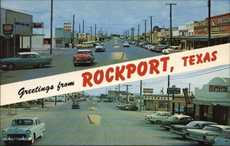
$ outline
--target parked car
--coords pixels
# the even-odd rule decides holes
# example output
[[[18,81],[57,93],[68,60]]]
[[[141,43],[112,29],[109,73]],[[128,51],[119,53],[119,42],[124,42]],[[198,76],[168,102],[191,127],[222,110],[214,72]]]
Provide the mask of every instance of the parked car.
[[[222,125],[208,125],[210,126],[206,126],[202,129],[188,129],[187,132],[188,132],[186,136],[186,138],[205,144],[213,144],[215,142],[215,138],[217,138],[219,136],[223,135],[224,133],[228,133],[229,135],[230,131],[230,126]]]
[[[130,104],[132,103],[128,104],[125,104],[117,105],[117,108],[121,110],[125,110],[134,111],[138,110],[138,107],[134,104]]]
[[[95,52],[105,52],[105,47],[102,45],[96,45],[95,50]]]
[[[72,109],[80,109],[80,106],[78,102],[74,102],[73,104],[72,102]]]
[[[12,70],[17,68],[34,67],[41,67],[52,64],[51,63],[52,59],[50,56],[43,56],[36,52],[20,52],[14,57],[4,58],[0,60],[0,64],[2,69]]]
[[[32,144],[34,143],[36,139],[43,136],[45,131],[46,131],[45,124],[40,121],[37,117],[32,117],[30,118],[19,118],[13,119],[11,124],[10,127],[7,128],[2,131],[2,138],[3,142],[7,145],[15,143],[16,141],[19,142],[25,143]]]
[[[144,117],[146,121],[150,121],[150,120],[152,117],[152,115],[153,117],[156,112],[154,112],[150,114],[146,114]]]
[[[170,112],[163,111],[159,111],[157,112],[150,117],[150,122],[154,124],[161,124],[162,122],[163,121],[172,115]]]
[[[170,129],[172,125],[176,124],[180,124],[185,125],[194,120],[193,119],[193,118],[187,115],[179,114],[175,114],[171,116],[161,122],[161,127],[166,129],[168,130]]]
[[[157,45],[153,50],[153,51],[158,52],[163,52],[161,51],[168,48],[168,45]]]
[[[130,47],[130,46],[129,42],[124,42],[123,45],[123,47]]]
[[[80,49],[74,54],[73,59],[74,66],[76,66],[80,64],[93,64],[94,62],[94,55],[92,51],[93,50],[85,49]]]
[[[165,54],[175,53],[180,51],[179,48],[179,46],[170,46],[167,48],[162,50],[162,53]]]
[[[173,133],[180,135],[184,138],[185,138],[187,134],[187,130],[190,129],[202,129],[206,126],[211,125],[215,125],[218,123],[207,121],[192,121],[190,122],[186,125],[172,125],[170,131]]]

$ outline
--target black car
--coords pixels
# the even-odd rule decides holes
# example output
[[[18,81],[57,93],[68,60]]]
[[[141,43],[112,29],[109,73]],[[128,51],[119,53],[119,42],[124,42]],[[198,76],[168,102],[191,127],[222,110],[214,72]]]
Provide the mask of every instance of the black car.
[[[73,103],[72,105],[72,109],[80,109],[80,107],[79,103]]]

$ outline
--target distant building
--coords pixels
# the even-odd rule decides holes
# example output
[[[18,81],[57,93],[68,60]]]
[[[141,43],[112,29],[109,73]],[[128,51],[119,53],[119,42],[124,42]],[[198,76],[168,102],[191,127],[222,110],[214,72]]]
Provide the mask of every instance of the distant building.
[[[196,119],[204,120],[208,120],[216,122],[220,124],[230,124],[230,78],[223,78],[217,77],[212,79],[208,82],[209,83],[202,85],[204,86],[200,89],[196,88],[195,91],[195,98],[193,102],[195,105],[195,115]]]
[[[19,52],[31,51],[32,41],[32,32],[33,26],[32,15],[17,11],[1,8],[1,12],[0,37],[0,57],[7,57],[14,56]]]
[[[57,48],[69,47],[70,42],[71,44],[72,32],[70,31],[65,31],[64,28],[56,28],[55,31],[55,43]]]

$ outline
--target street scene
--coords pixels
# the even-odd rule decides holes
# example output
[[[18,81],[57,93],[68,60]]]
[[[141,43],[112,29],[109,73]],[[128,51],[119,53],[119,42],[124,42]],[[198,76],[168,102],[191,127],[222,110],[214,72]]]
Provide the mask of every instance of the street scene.
[[[230,0],[205,0],[199,1],[189,0],[185,1],[177,0],[86,0],[69,0],[64,2],[59,0],[35,0],[31,1],[25,0],[0,0],[0,85],[26,80],[87,69],[150,57],[199,49],[205,47],[230,43]],[[36,100],[0,106],[0,146],[30,146],[105,145],[142,145],[165,146],[230,146],[230,64],[200,70],[163,76],[138,81],[79,92],[70,93]]]

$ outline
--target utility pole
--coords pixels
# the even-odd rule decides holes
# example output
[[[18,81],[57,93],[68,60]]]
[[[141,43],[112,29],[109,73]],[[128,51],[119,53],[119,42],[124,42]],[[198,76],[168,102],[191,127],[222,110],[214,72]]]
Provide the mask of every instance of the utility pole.
[[[152,44],[152,16],[150,16],[150,41]]]
[[[173,38],[172,29],[172,6],[177,4],[175,3],[169,3],[165,5],[169,5],[170,7],[170,44],[172,47],[172,36]]]
[[[95,30],[94,29],[95,33],[94,31],[95,35],[95,41],[97,41],[97,25],[95,24],[94,26]]]
[[[90,39],[92,42],[93,38],[93,26],[90,26]]]
[[[140,35],[139,37],[140,33],[140,24],[138,24],[138,33],[137,31],[138,35],[138,43],[139,45],[139,41],[140,37],[139,39]]]
[[[82,33],[84,33],[84,29],[85,25],[84,27],[85,23],[83,18],[82,26],[83,24],[82,29]]]
[[[73,19],[72,32],[72,48],[74,48],[74,39],[75,25],[75,14],[73,15]]]
[[[81,24],[79,22],[79,33],[81,33]]]
[[[51,38],[50,47],[50,55],[52,55],[52,49],[53,45],[52,47],[53,40],[52,42],[53,38],[53,0],[51,0],[51,11],[50,24],[50,40]]]
[[[129,86],[132,86],[128,84],[127,84],[123,86],[126,86],[126,102],[128,105],[129,101],[129,94],[128,89],[129,91]]]
[[[168,75],[167,79],[168,79],[167,92],[168,96],[168,100],[167,111],[169,111],[169,97],[168,88],[170,88],[170,75]]]
[[[212,45],[211,44],[211,0],[208,0],[208,46]]]
[[[143,28],[145,28],[145,32],[144,37],[146,43],[146,22],[147,20],[145,18],[144,23],[145,27]]]
[[[142,109],[143,98],[142,95],[142,80],[140,80],[140,112]]]
[[[132,26],[131,31],[131,37],[133,38],[131,38],[133,42],[134,40],[134,28]]]

